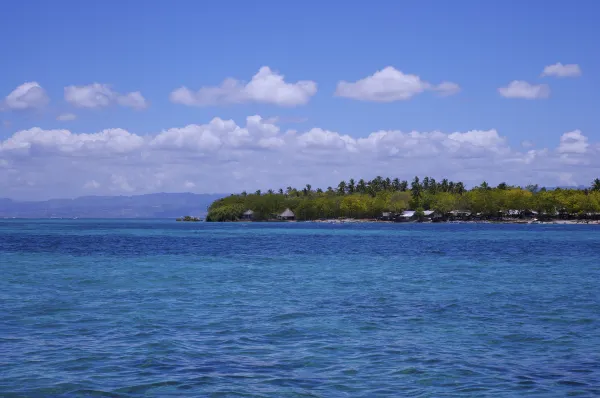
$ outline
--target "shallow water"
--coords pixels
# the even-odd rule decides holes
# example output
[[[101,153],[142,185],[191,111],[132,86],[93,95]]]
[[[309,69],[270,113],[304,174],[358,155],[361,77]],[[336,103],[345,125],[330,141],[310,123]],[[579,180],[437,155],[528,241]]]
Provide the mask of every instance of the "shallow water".
[[[93,396],[132,397],[153,396],[278,397],[471,396],[592,396],[600,393],[600,227],[551,225],[371,224],[234,224],[178,223],[170,221],[30,220],[0,220],[0,397]]]

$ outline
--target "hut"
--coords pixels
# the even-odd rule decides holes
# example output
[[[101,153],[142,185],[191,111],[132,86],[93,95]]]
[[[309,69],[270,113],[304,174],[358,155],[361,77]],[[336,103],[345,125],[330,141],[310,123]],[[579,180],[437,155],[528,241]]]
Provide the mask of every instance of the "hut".
[[[244,212],[242,216],[242,220],[251,221],[254,219],[254,213],[253,211],[249,209]]]
[[[380,218],[378,219],[384,221],[388,221],[393,220],[394,216],[395,215],[391,212],[383,212]]]
[[[403,222],[401,221],[422,220],[431,220],[431,219],[434,215],[434,211],[428,210],[422,211],[421,215],[418,211],[408,210],[399,214],[397,221]]]
[[[295,214],[288,208],[286,208],[286,210],[280,214],[278,215],[278,219],[283,220],[287,220],[287,221],[296,219],[295,218]]]

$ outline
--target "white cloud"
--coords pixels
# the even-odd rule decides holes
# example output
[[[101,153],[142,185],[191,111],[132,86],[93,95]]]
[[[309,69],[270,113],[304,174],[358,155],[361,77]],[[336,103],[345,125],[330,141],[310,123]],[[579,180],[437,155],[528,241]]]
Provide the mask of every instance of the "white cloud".
[[[119,174],[112,174],[110,177],[110,190],[113,191],[127,193],[131,193],[135,191],[135,189],[129,182],[127,177]]]
[[[71,121],[76,119],[76,115],[71,113],[64,113],[62,114],[58,115],[56,119],[60,121]]]
[[[575,130],[570,132],[564,133],[560,138],[560,144],[558,148],[558,152],[568,154],[584,154],[587,150],[589,146],[588,142],[588,138],[582,134],[581,130]]]
[[[513,81],[506,87],[499,88],[498,90],[501,96],[508,98],[537,99],[548,98],[550,95],[550,90],[549,86],[545,84],[541,84],[537,85],[531,84],[525,81]]]
[[[343,178],[372,178],[379,175],[411,179],[415,175],[462,180],[468,185],[480,184],[484,179],[493,185],[502,181],[517,184],[538,183],[551,186],[563,183],[567,175],[571,181],[587,183],[595,178],[600,164],[600,145],[593,143],[578,129],[557,137],[555,148],[527,149],[510,147],[506,138],[496,129],[452,132],[383,130],[357,137],[317,127],[299,132],[281,130],[279,126],[259,116],[250,116],[240,125],[233,121],[215,118],[207,123],[172,128],[146,135],[140,135],[121,129],[104,130],[93,134],[35,128],[17,132],[0,143],[1,190],[3,195],[18,198],[39,198],[88,194],[92,189],[95,194],[137,194],[157,191],[234,192],[304,185],[308,182],[318,188],[336,184]]]
[[[531,141],[527,140],[523,140],[521,143],[521,146],[524,148],[531,148],[535,146],[535,144]]]
[[[459,85],[455,83],[451,82],[442,82],[442,83],[436,86],[432,87],[432,90],[437,92],[442,96],[448,96],[456,94],[461,90]]]
[[[568,77],[576,77],[581,75],[581,70],[578,64],[567,64],[563,65],[562,63],[555,63],[557,64],[546,66],[542,72],[542,76]]]
[[[27,130],[19,131],[0,144],[0,152],[8,152],[12,151],[26,155],[40,155],[61,153],[77,156],[88,156],[93,155],[104,156],[114,154],[121,154],[138,149],[144,144],[144,138],[121,129],[108,129],[94,134],[79,133],[81,134],[72,133],[68,130],[44,130],[38,127]]]
[[[87,190],[92,190],[96,189],[100,187],[100,185],[97,181],[93,180],[89,180],[91,181],[87,181],[84,185],[83,188]]]
[[[18,87],[6,96],[4,103],[7,108],[13,110],[21,110],[44,107],[49,101],[48,97],[44,89],[36,82],[26,82]]]
[[[146,100],[139,91],[131,92],[127,94],[119,96],[116,101],[122,106],[140,110],[147,108],[147,102]]]
[[[113,90],[108,84],[93,83],[93,84],[82,86],[68,86],[64,88],[64,96],[66,101],[79,108],[98,108],[107,107],[116,103],[122,106],[137,109],[143,109],[147,107],[146,99],[138,91],[125,94],[120,94]]]
[[[307,104],[317,90],[317,84],[313,81],[302,80],[294,83],[286,83],[283,75],[274,72],[268,66],[263,66],[252,78],[247,84],[232,78],[226,79],[220,86],[212,87],[202,87],[196,93],[184,86],[175,90],[170,94],[170,100],[175,103],[191,106],[205,106],[254,102],[272,104],[286,107],[290,107]]]
[[[437,91],[441,95],[449,95],[456,94],[461,88],[455,83],[449,82],[444,82],[438,85],[434,85],[422,80],[419,76],[411,74],[406,74],[390,66],[388,66],[372,75],[354,82],[339,81],[335,94],[336,96],[365,101],[382,102],[390,102],[410,99],[410,98],[427,90]]]

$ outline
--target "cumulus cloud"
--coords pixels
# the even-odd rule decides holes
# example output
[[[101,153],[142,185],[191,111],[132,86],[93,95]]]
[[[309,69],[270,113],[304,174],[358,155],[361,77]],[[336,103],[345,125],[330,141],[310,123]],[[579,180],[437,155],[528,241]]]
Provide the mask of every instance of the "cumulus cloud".
[[[71,113],[65,113],[58,115],[56,119],[60,121],[71,121],[76,119],[76,115]]]
[[[365,101],[382,102],[392,102],[396,101],[407,100],[427,90],[435,91],[444,96],[455,94],[460,91],[460,87],[456,83],[448,82],[444,82],[438,85],[434,85],[421,79],[418,75],[406,74],[390,66],[378,71],[372,75],[354,82],[339,81],[335,94],[336,96]]]
[[[542,99],[550,97],[550,90],[549,86],[545,84],[541,84],[537,85],[531,84],[525,81],[519,81],[515,80],[510,83],[507,87],[502,87],[498,89],[501,96],[508,98],[537,99]]]
[[[109,129],[96,133],[89,134],[85,133],[73,133],[68,130],[44,130],[38,127],[19,131],[0,144],[0,153],[9,153],[40,156],[58,154],[77,156],[102,156],[126,153],[140,148],[144,143],[144,138],[121,129]]]
[[[5,107],[11,110],[23,110],[35,108],[43,108],[49,101],[46,91],[36,82],[27,82],[19,86],[6,96],[4,103]]]
[[[505,181],[516,184],[538,183],[552,186],[563,183],[567,178],[578,183],[587,183],[595,178],[600,164],[600,145],[591,142],[580,130],[569,131],[557,138],[557,148],[524,149],[520,146],[512,148],[505,137],[496,129],[451,132],[383,130],[360,136],[354,136],[317,127],[300,132],[283,130],[271,120],[256,115],[247,117],[244,124],[215,117],[207,123],[172,128],[145,135],[138,134],[121,129],[109,129],[94,133],[79,133],[66,130],[46,130],[35,128],[19,131],[0,143],[0,166],[3,170],[0,187],[4,195],[16,198],[37,198],[91,194],[137,194],[157,191],[230,192],[276,189],[290,185],[302,186],[307,183],[324,188],[338,183],[340,179],[369,178],[380,175],[409,179],[416,175],[462,180],[468,185],[478,184],[485,179],[491,184]]]
[[[140,110],[147,108],[147,102],[140,92],[136,91],[137,92],[131,92],[124,95],[118,95],[117,100],[118,104],[122,106]]]
[[[79,108],[102,108],[115,104],[136,109],[145,109],[147,106],[147,102],[140,92],[133,92],[122,94],[115,91],[107,84],[93,83],[93,84],[82,86],[68,86],[64,88],[64,96],[66,101]]]
[[[582,134],[581,130],[575,130],[570,132],[564,133],[560,138],[560,144],[558,148],[558,152],[562,153],[571,154],[584,154],[589,146],[588,142],[588,138]]]
[[[555,63],[557,64],[546,66],[542,72],[542,76],[568,77],[576,77],[581,75],[581,70],[578,64],[567,64],[563,65],[562,63]]]
[[[173,91],[169,96],[172,102],[190,106],[206,106],[245,103],[251,102],[272,104],[286,107],[290,107],[307,104],[317,90],[317,84],[313,81],[303,80],[292,83],[285,82],[284,76],[273,71],[267,66],[263,66],[252,78],[250,82],[246,83],[232,78],[226,79],[220,86],[212,87],[203,87],[195,92],[186,87],[181,87]]]

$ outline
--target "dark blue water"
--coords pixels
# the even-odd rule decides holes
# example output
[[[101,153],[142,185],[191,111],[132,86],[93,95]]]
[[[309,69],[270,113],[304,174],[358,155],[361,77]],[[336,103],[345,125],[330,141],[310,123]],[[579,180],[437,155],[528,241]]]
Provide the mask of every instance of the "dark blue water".
[[[93,396],[97,397],[188,396],[235,397],[518,396],[600,395],[600,228],[596,226],[524,225],[412,225],[228,224],[178,223],[167,221],[0,221],[0,397]]]

